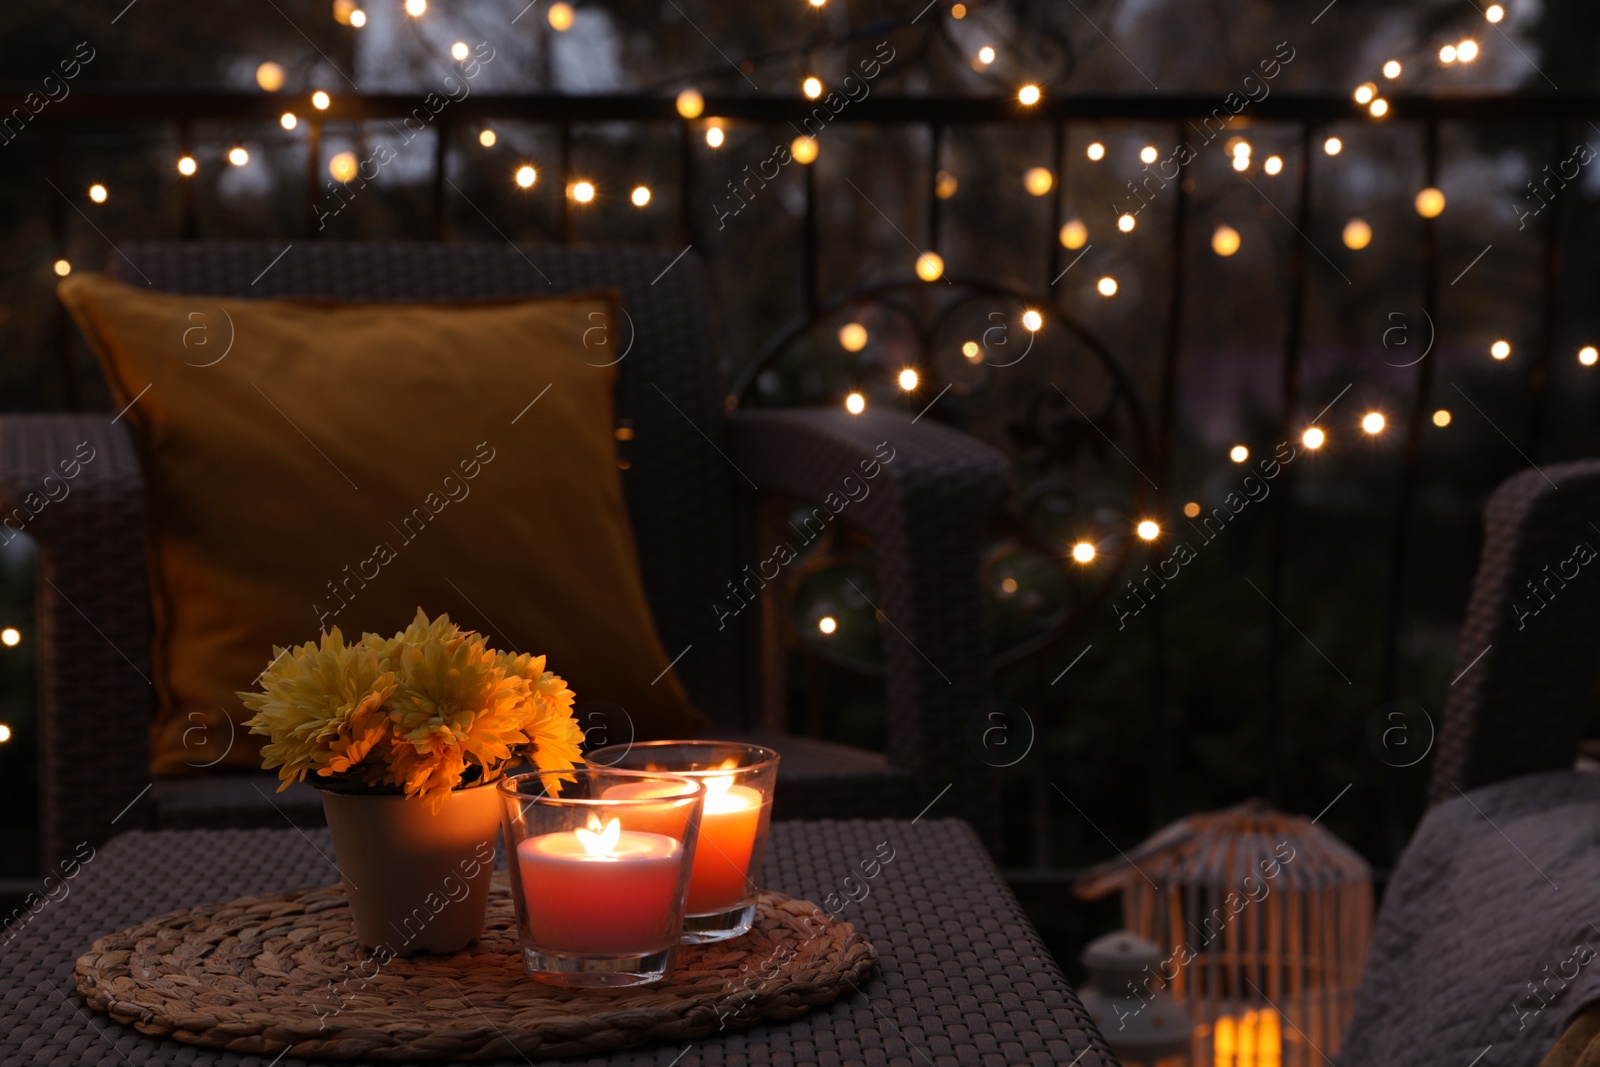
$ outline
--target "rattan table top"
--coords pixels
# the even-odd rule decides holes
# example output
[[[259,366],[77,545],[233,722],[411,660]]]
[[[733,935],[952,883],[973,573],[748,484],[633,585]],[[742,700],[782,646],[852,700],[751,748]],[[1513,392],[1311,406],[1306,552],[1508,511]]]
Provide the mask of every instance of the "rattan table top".
[[[821,903],[862,930],[880,952],[880,973],[857,993],[795,1021],[709,1037],[681,1046],[660,1046],[562,1063],[649,1065],[656,1067],[871,1064],[886,1067],[943,1067],[950,1064],[1065,1064],[1099,1067],[1116,1063],[969,827],[955,820],[775,823],[766,876],[774,889]],[[231,1054],[146,1036],[86,1009],[74,989],[73,962],[101,935],[158,914],[204,902],[333,882],[337,879],[326,831],[282,830],[131,832],[102,847],[67,881],[56,883],[50,899],[4,933],[0,955],[0,1064],[11,1065],[227,1064],[233,1067],[269,1067],[270,1057]],[[290,1067],[305,1062],[284,1057],[275,1063]]]

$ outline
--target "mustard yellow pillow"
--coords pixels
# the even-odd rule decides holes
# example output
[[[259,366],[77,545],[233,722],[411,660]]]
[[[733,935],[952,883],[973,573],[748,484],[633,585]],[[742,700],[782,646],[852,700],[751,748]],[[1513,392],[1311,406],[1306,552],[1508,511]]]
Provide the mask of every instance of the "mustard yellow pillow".
[[[608,294],[585,294],[508,302],[416,304],[224,299],[152,292],[88,273],[63,280],[58,291],[98,355],[119,407],[137,431],[147,486],[149,567],[154,619],[153,663],[160,704],[152,729],[153,772],[168,775],[210,766],[259,768],[259,742],[240,725],[248,715],[234,693],[251,688],[277,647],[313,639],[324,628],[388,634],[403,628],[419,606],[485,632],[497,647],[544,654],[584,702],[606,701],[626,708],[640,737],[690,734],[703,724],[671,670],[647,607],[615,458],[611,370],[585,351],[584,334],[613,311]]]

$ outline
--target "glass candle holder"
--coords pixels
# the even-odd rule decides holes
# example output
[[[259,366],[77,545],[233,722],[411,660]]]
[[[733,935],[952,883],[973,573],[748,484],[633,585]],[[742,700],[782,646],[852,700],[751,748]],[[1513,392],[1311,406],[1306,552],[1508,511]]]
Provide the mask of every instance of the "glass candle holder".
[[[519,937],[525,969],[535,978],[561,986],[618,987],[652,983],[666,974],[683,930],[684,908],[699,828],[704,790],[700,783],[686,777],[603,768],[579,768],[569,772],[534,772],[508,776],[498,783]]]
[[[707,789],[687,899],[683,939],[685,943],[708,943],[740,936],[751,929],[760,882],[780,754],[768,748],[732,742],[708,741],[659,741],[597,749],[587,754],[590,765],[685,776],[702,782]],[[630,781],[611,787],[605,795],[619,799],[649,795],[658,787]]]

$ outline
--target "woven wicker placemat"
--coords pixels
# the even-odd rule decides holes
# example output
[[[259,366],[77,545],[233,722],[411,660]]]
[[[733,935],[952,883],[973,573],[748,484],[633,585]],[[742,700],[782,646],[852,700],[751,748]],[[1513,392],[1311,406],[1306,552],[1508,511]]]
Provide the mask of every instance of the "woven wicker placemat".
[[[101,938],[75,964],[77,988],[90,1006],[145,1033],[232,1051],[329,1059],[426,1060],[489,1060],[516,1055],[543,1058],[610,1052],[657,1040],[681,1041],[764,1022],[792,1019],[862,986],[876,965],[877,953],[848,923],[830,920],[816,905],[770,891],[761,894],[755,927],[743,938],[710,945],[680,947],[672,975],[658,984],[619,990],[581,991],[553,987],[527,977],[518,950],[510,889],[504,873],[496,873],[483,937],[466,951],[445,957],[423,955],[381,961],[358,946],[343,890],[338,886],[253,897],[176,912]]]

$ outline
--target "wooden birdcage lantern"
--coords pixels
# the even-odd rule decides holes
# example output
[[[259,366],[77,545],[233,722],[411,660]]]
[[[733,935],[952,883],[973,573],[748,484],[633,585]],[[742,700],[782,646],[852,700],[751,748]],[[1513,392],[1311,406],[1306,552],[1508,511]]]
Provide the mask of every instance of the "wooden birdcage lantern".
[[[1356,852],[1307,818],[1282,814],[1255,800],[1224,811],[1192,815],[1161,830],[1125,856],[1090,870],[1075,885],[1080,898],[1096,899],[1121,890],[1124,928],[1161,946],[1165,957],[1148,980],[1150,990],[1165,988],[1185,1004],[1194,1023],[1194,1067],[1310,1067],[1328,1062],[1337,1050],[1342,1029],[1349,1020],[1371,934],[1373,905],[1370,867]]]

